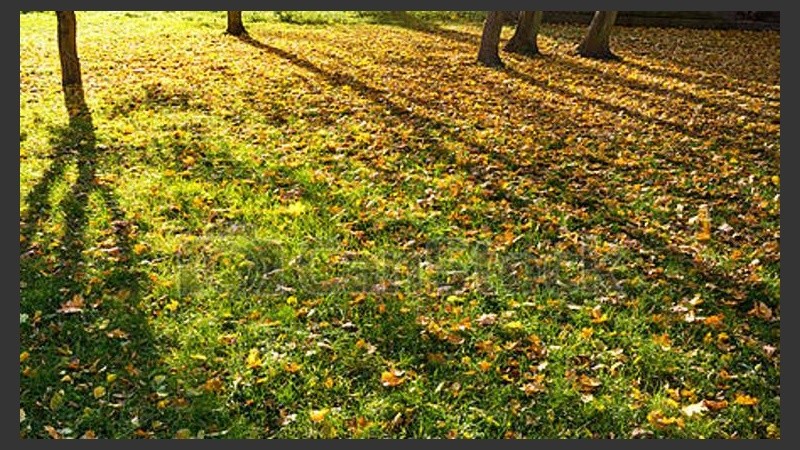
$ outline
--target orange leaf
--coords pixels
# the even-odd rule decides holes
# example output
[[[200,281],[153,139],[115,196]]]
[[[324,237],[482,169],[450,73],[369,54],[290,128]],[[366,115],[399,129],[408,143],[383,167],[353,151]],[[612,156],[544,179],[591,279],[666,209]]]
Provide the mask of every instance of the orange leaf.
[[[703,400],[703,403],[709,410],[714,411],[718,411],[727,407],[728,405],[728,401],[726,400],[717,401],[713,400]]]
[[[397,386],[401,384],[406,380],[403,378],[404,372],[396,370],[392,370],[390,371],[384,371],[381,375],[381,382],[383,386],[388,387],[392,387]]]
[[[703,323],[714,328],[718,328],[722,326],[723,324],[724,314],[716,314],[718,315],[709,316],[704,319],[703,318]]]
[[[288,362],[284,367],[285,370],[290,373],[296,373],[300,371],[301,367],[302,366],[294,362]]]

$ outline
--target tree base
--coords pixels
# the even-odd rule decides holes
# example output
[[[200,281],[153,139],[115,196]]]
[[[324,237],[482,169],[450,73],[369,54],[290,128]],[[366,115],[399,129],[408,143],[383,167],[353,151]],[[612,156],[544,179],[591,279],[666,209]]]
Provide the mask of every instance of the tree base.
[[[541,53],[536,45],[532,45],[528,43],[522,43],[513,41],[509,41],[504,47],[503,50],[507,52],[513,53],[525,56],[535,56]]]
[[[577,52],[580,56],[593,59],[605,60],[614,61],[618,61],[622,59],[622,58],[607,49],[595,50],[590,51],[579,48],[578,47]]]
[[[243,28],[241,29],[227,29],[225,33],[234,36],[244,36],[248,35],[247,30]]]
[[[489,58],[485,57],[480,57],[476,60],[481,64],[488,67],[499,68],[505,68],[505,63],[498,57],[493,57]]]

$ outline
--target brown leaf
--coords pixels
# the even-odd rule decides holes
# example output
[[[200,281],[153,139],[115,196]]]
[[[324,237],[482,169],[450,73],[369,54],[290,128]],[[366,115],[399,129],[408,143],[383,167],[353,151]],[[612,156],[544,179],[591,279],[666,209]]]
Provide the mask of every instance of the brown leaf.
[[[85,306],[85,301],[80,294],[75,294],[71,299],[61,305],[57,312],[64,314],[77,313],[82,312]]]
[[[757,302],[751,310],[747,314],[751,316],[757,317],[763,320],[769,321],[772,320],[773,316],[772,310],[767,305],[762,302]]]
[[[490,314],[483,314],[477,319],[477,323],[481,326],[488,326],[492,325],[496,322],[497,316],[497,315],[493,313],[488,313]]]
[[[724,399],[720,401],[705,399],[707,400],[703,400],[703,404],[711,411],[718,411],[723,409],[728,406],[728,401]]]

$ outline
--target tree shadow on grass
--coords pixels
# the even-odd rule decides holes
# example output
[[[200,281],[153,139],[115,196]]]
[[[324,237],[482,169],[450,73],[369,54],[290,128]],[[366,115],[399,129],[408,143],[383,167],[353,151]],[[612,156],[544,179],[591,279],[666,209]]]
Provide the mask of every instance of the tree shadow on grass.
[[[561,186],[561,190],[553,190],[539,193],[552,201],[563,203],[575,210],[591,210],[591,222],[599,220],[620,230],[654,254],[659,255],[659,260],[679,265],[687,281],[681,290],[688,295],[700,286],[711,286],[722,300],[733,298],[741,301],[739,311],[749,308],[756,301],[763,301],[773,305],[776,301],[765,282],[745,282],[703,262],[696,259],[694,255],[681,250],[665,239],[648,233],[638,225],[614,212],[602,201],[585,193],[577,194],[568,190],[569,184],[549,179],[560,175],[560,171],[548,166],[548,162],[535,160],[519,161],[500,151],[492,151],[473,141],[461,133],[454,132],[449,125],[397,105],[389,100],[389,93],[367,85],[348,74],[328,72],[309,61],[282,49],[261,42],[252,37],[239,38],[244,42],[257,48],[265,50],[321,77],[334,86],[346,85],[360,93],[364,97],[387,108],[392,115],[399,119],[414,123],[416,129],[428,133],[434,131],[464,144],[472,153],[486,158],[498,170],[515,171],[519,174],[539,179],[552,186]],[[590,98],[550,84],[545,85],[535,79],[512,68],[507,68],[503,71],[509,76],[581,101],[610,112],[632,116],[644,124],[653,124],[661,129],[700,139],[702,134],[681,124],[649,116],[622,106],[615,105],[599,98]],[[479,164],[462,163],[459,168],[496,187],[495,191],[507,197],[505,190],[495,185],[500,180],[490,177],[483,180],[491,171]],[[437,161],[452,161],[452,156],[443,150],[434,148],[434,154],[425,154],[425,158],[433,156]],[[398,94],[412,101],[412,97],[407,94]],[[579,228],[590,224],[575,223]],[[407,157],[415,157],[412,152]]]
[[[138,225],[126,215],[112,186],[98,177],[98,168],[107,149],[97,143],[91,116],[83,104],[83,113],[73,114],[67,126],[53,129],[51,165],[25,198],[26,207],[20,219],[20,238],[22,250],[20,257],[20,350],[29,356],[21,363],[20,390],[20,408],[25,410],[26,418],[20,425],[20,436],[24,438],[44,438],[79,437],[85,433],[103,438],[173,437],[178,423],[196,433],[200,428],[208,434],[225,429],[229,422],[215,395],[197,390],[188,375],[164,363],[164,354],[141,308],[149,293],[149,281],[142,267],[148,256],[136,242]]]

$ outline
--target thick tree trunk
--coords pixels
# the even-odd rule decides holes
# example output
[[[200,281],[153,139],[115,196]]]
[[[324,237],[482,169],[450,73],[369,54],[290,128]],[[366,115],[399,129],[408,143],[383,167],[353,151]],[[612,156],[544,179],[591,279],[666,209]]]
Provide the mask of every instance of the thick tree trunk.
[[[489,11],[485,21],[478,56],[478,61],[488,66],[497,67],[502,67],[503,63],[500,58],[498,49],[502,27],[502,15],[501,11]]]
[[[236,36],[244,35],[248,33],[247,32],[243,24],[242,19],[242,11],[227,11],[227,28],[226,33]]]
[[[503,49],[506,51],[531,56],[539,54],[537,42],[537,38],[543,15],[543,11],[521,11],[514,34]]]
[[[609,38],[617,15],[617,11],[596,11],[594,15],[588,30],[582,42],[578,48],[578,52],[581,56],[602,59],[615,59],[618,57],[612,53],[609,46]]]
[[[80,64],[77,52],[76,35],[76,17],[74,11],[56,11],[57,19],[57,36],[62,78],[62,86],[64,93],[65,103],[70,119],[88,115],[89,111],[85,101],[82,85]]]

